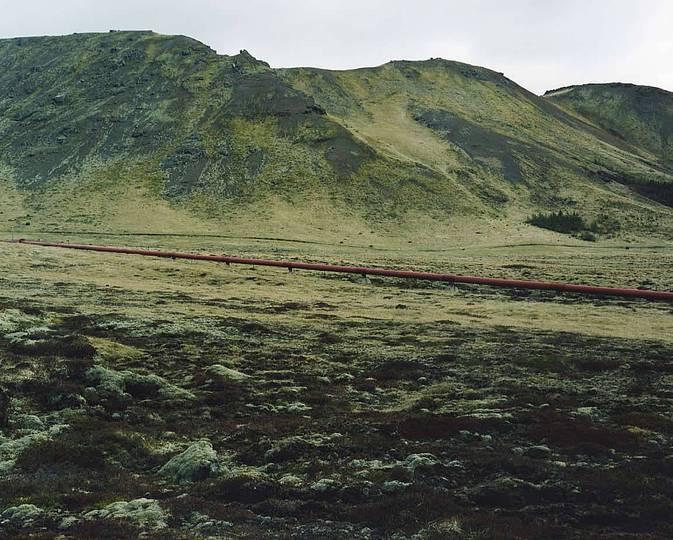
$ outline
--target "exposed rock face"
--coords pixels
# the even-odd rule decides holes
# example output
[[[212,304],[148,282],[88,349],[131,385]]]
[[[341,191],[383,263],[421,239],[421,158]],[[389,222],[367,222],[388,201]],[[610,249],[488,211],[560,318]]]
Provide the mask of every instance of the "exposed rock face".
[[[166,521],[169,516],[156,500],[144,498],[128,501],[119,501],[110,504],[101,509],[88,512],[84,517],[89,520],[98,519],[116,519],[130,521],[141,527],[149,529],[161,529],[167,527]]]
[[[405,461],[405,465],[413,470],[419,467],[432,467],[440,463],[438,459],[434,455],[427,453],[421,454],[412,454],[407,457]]]
[[[324,493],[338,490],[340,486],[336,480],[328,478],[323,478],[312,484],[310,487],[312,490],[320,493]]]
[[[22,415],[18,418],[17,425],[20,429],[31,431],[39,431],[44,429],[44,422],[38,416],[29,414],[30,415]]]
[[[202,480],[215,475],[219,472],[219,464],[217,454],[209,441],[200,441],[193,444],[186,450],[169,461],[159,470],[159,474],[167,478],[176,483],[184,483]]]

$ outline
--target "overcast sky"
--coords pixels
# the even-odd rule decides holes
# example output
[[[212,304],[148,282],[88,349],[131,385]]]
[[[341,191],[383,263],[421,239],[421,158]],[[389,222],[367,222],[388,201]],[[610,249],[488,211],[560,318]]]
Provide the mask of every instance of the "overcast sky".
[[[167,34],[185,34],[196,38],[223,54],[232,54],[243,48],[275,67],[312,66],[336,69],[377,65],[392,59],[422,59],[437,57],[463,61],[502,71],[510,78],[536,92],[576,83],[617,81],[651,85],[673,90],[673,0],[246,0],[41,0],[0,0],[0,36],[9,37],[123,29],[148,29]]]

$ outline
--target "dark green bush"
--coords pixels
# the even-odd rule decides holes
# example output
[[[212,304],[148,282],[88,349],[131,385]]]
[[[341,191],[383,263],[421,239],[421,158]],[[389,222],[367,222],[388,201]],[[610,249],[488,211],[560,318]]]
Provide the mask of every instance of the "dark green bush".
[[[562,211],[546,214],[540,213],[533,215],[527,222],[538,227],[566,234],[574,234],[591,229],[582,216],[575,212],[569,213]]]
[[[597,236],[594,232],[588,231],[583,231],[576,235],[581,240],[590,242],[594,242],[597,240]]]
[[[618,220],[613,217],[606,214],[601,214],[589,224],[581,215],[576,212],[566,212],[560,210],[557,212],[535,214],[526,222],[538,227],[552,231],[568,234],[573,234],[581,240],[585,240],[588,242],[596,242],[597,235],[610,236],[617,232],[620,228],[620,224]]]
[[[581,240],[594,242],[598,239],[598,235],[610,236],[620,229],[620,224],[618,220],[608,215],[602,214],[589,224],[581,215],[576,212],[571,212],[567,213],[562,210],[557,212],[536,214],[527,220],[527,223],[549,230],[561,233],[574,235]]]
[[[565,234],[571,234],[582,240],[589,242],[594,242],[598,239],[598,235],[607,236],[611,236],[619,230],[620,225],[618,220],[605,214],[600,215],[589,224],[578,212],[566,212],[560,210],[557,212],[552,212],[548,214],[540,213],[534,215],[526,222],[541,228]]]

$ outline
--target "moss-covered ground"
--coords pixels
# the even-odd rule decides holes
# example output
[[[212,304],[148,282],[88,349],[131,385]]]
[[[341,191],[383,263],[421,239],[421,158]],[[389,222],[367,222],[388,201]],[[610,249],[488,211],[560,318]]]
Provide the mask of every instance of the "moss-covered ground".
[[[666,304],[372,279],[368,284],[346,276],[87,253],[3,244],[0,262],[0,528],[4,537],[61,538],[307,538],[670,538],[673,534],[673,306]],[[514,277],[532,277],[673,289],[673,254],[666,248],[503,246],[421,252],[408,248],[361,250],[346,246],[209,238],[104,238],[108,242],[255,255],[390,265]],[[197,443],[217,455],[215,467],[193,469],[182,451]],[[175,477],[163,466],[176,456],[192,477]]]

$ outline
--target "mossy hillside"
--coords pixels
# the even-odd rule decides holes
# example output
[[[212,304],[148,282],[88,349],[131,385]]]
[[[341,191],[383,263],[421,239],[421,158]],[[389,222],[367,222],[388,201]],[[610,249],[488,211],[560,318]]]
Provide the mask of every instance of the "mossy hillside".
[[[632,222],[642,209],[642,201],[634,202],[631,189],[643,185],[653,185],[665,190],[671,182],[671,172],[652,161],[646,161],[632,145],[614,135],[568,113],[517,85],[499,73],[466,64],[435,59],[424,62],[395,61],[379,67],[345,71],[333,71],[305,68],[281,70],[281,75],[295,87],[310,95],[335,118],[380,151],[400,159],[422,164],[453,181],[502,214],[505,208],[517,216],[526,207],[556,210],[560,208],[572,209],[579,204],[589,215],[597,215],[612,207],[626,208],[625,219]],[[633,190],[647,197],[643,190]],[[651,197],[666,204],[661,197]]]
[[[85,170],[91,175],[95,163],[94,183],[113,178],[117,184],[132,187],[148,181],[118,168],[119,162],[146,163],[144,175],[152,178],[153,196],[184,204],[202,194],[219,202],[258,200],[270,194],[295,199],[310,191],[339,191],[339,180],[354,174],[365,162],[378,160],[375,152],[327,117],[313,100],[283,83],[269,67],[244,51],[233,57],[219,56],[205,46],[185,37],[160,36],[149,32],[119,32],[62,37],[4,40],[0,46],[0,56],[4,70],[0,84],[5,90],[1,104],[4,160],[16,184],[24,190],[58,191],[65,182]]]
[[[544,95],[547,99],[581,116],[639,148],[644,149],[669,165],[673,163],[673,93],[657,88],[627,84],[616,83],[612,84],[593,84],[576,86],[549,91]]]
[[[545,98],[606,131],[633,147],[635,152],[664,170],[670,171],[673,166],[673,94],[657,88],[627,84],[616,83],[612,84],[593,84],[564,88],[547,92]],[[670,182],[655,178],[641,177],[627,178],[623,180],[638,194],[669,206],[673,205],[673,187]]]
[[[433,230],[468,220],[503,218],[514,227],[537,211],[579,210],[590,219],[618,208],[625,235],[667,234],[673,227],[669,193],[670,172],[618,137],[531,94],[497,72],[439,59],[422,62],[395,61],[380,67],[338,72],[310,69],[274,70],[245,51],[235,56],[221,56],[199,42],[183,36],[163,36],[148,32],[116,32],[43,38],[0,40],[0,182],[11,203],[4,204],[0,220],[5,230],[106,229],[110,231],[223,232],[253,228],[260,234],[283,229],[288,214],[297,229],[312,237],[358,228],[388,235],[424,236],[417,223],[434,223]]]

